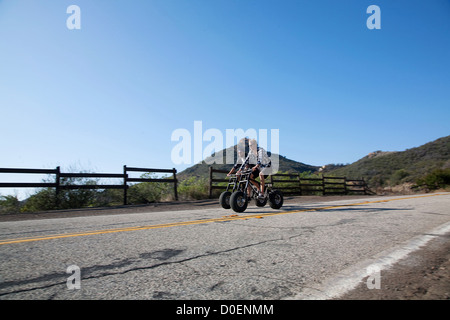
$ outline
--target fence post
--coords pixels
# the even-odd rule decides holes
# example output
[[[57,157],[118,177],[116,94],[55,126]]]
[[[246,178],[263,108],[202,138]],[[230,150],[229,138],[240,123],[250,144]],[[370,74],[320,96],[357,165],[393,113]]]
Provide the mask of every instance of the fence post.
[[[325,178],[323,174],[322,175],[322,194],[323,196],[326,195],[325,188]]]
[[[128,175],[127,172],[127,168],[125,164],[123,167],[124,180],[123,185],[123,204],[126,205],[127,205],[127,187],[128,189],[127,182]]]
[[[55,203],[56,208],[58,208],[60,203],[59,199],[60,191],[60,166],[57,166],[56,169],[56,176],[55,181],[56,185],[56,189],[55,196],[56,194]]]
[[[347,187],[346,177],[344,177],[344,192],[347,196],[348,192]]]
[[[211,200],[212,196],[212,183],[213,173],[213,169],[210,165],[209,167],[209,197]]]
[[[174,190],[175,200],[178,201],[177,185],[177,181],[176,174],[177,170],[174,168],[173,169],[174,186]]]
[[[298,173],[298,177],[299,187],[299,193],[301,197],[302,194],[302,189],[301,184],[300,173]]]

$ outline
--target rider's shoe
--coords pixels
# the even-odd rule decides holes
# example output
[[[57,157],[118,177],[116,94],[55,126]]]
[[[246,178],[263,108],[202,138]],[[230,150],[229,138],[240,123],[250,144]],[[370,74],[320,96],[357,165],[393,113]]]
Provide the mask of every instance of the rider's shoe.
[[[259,199],[263,199],[264,198],[264,194],[260,192],[258,196]]]

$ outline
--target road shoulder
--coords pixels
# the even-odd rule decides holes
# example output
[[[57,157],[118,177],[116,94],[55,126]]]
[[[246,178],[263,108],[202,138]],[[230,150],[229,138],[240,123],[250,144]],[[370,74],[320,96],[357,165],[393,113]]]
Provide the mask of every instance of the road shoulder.
[[[439,236],[432,240],[425,246],[415,251],[386,270],[381,270],[380,285],[380,289],[368,289],[367,283],[368,277],[364,278],[358,286],[353,290],[335,299],[336,300],[450,300],[450,233]]]

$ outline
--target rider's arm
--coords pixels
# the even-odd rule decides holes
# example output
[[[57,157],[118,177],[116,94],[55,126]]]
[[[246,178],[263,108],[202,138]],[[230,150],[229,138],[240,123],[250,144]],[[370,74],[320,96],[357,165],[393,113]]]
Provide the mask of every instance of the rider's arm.
[[[238,158],[237,162],[236,163],[227,175],[230,175],[237,171],[239,172],[240,171],[242,167],[241,162],[242,164],[242,158]]]
[[[245,160],[240,167],[239,171],[240,171],[246,168],[246,167],[249,163],[249,155],[248,155]]]
[[[257,165],[258,167],[263,168],[267,167],[271,163],[270,159],[267,154],[265,150],[261,148],[260,148],[258,152],[258,156]]]

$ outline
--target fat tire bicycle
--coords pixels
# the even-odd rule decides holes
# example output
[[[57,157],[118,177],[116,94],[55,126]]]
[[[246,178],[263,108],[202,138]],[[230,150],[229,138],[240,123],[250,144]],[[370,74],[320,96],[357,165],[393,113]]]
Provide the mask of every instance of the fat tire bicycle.
[[[231,176],[227,186],[226,191],[222,192],[219,198],[219,202],[224,209],[233,209],[233,211],[240,213],[245,211],[250,201],[254,199],[258,207],[264,207],[269,202],[270,207],[273,209],[279,209],[282,207],[284,199],[283,194],[280,190],[274,189],[272,183],[266,183],[263,198],[258,197],[260,188],[259,190],[260,183],[257,181],[251,178],[252,170],[246,170],[239,174],[234,174]],[[250,195],[247,194],[248,186],[251,187]]]

